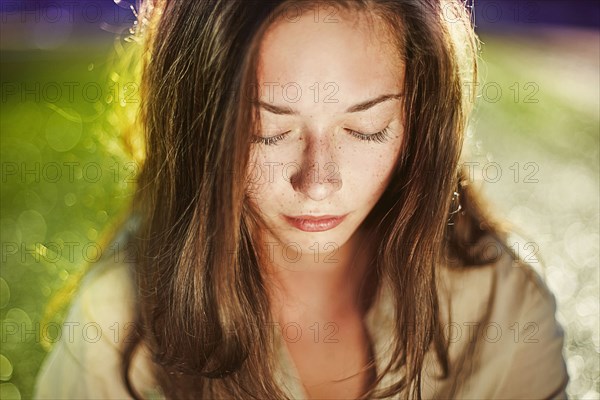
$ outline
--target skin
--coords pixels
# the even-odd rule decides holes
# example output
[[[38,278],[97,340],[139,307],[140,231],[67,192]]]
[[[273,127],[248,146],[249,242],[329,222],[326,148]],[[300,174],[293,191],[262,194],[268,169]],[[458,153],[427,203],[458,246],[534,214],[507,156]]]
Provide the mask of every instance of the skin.
[[[327,379],[338,379],[356,373],[367,360],[369,342],[359,308],[359,290],[370,254],[367,246],[362,247],[360,226],[387,187],[400,150],[403,138],[402,98],[392,98],[361,112],[347,112],[349,108],[384,95],[397,95],[403,93],[404,67],[397,49],[390,46],[389,34],[383,30],[381,22],[374,24],[363,14],[336,13],[337,23],[315,22],[313,12],[306,12],[294,23],[284,20],[274,23],[267,31],[260,46],[258,76],[260,89],[260,137],[271,137],[290,132],[274,145],[259,143],[252,144],[248,191],[250,204],[259,212],[267,228],[264,245],[269,249],[269,265],[265,266],[274,314],[282,326],[291,322],[299,325],[303,331],[300,341],[288,342],[288,347],[308,392],[313,396],[357,396],[368,379],[363,374],[346,382],[345,386],[318,385]],[[304,232],[288,224],[281,216],[316,215],[340,215],[349,214],[339,226],[324,232]],[[378,132],[387,127],[389,131],[383,143],[360,140],[349,133],[348,128],[367,135]],[[335,330],[336,344],[323,343],[323,338]],[[279,115],[275,113],[289,107],[295,115]],[[314,323],[318,323],[319,340],[315,340]],[[287,91],[281,89],[287,84]]]

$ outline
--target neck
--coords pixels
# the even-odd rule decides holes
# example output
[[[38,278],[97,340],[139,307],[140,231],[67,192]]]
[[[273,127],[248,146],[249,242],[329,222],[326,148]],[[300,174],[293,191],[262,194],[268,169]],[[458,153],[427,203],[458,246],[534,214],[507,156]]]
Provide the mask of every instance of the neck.
[[[266,282],[271,301],[273,316],[283,322],[295,321],[338,320],[363,314],[366,310],[366,303],[372,293],[370,268],[372,259],[369,246],[358,246],[364,242],[364,234],[358,231],[342,246],[328,253],[314,253],[303,255],[298,259],[290,255],[285,258],[281,252],[275,252],[267,267]]]

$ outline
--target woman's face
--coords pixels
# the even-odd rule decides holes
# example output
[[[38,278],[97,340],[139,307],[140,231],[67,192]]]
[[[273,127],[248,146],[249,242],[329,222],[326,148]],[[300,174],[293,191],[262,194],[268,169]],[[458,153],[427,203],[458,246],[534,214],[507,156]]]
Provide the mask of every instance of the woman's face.
[[[333,18],[338,21],[328,22],[324,8],[319,12],[307,11],[297,20],[283,20],[271,26],[261,43],[258,68],[260,129],[251,150],[248,192],[249,200],[260,214],[268,229],[267,238],[270,243],[310,254],[331,252],[344,245],[367,216],[388,185],[403,139],[403,121],[401,95],[403,91],[404,70],[402,61],[380,21],[370,30],[368,21],[363,14],[342,15],[338,12]],[[301,216],[335,216],[344,218],[313,221],[302,220]]]

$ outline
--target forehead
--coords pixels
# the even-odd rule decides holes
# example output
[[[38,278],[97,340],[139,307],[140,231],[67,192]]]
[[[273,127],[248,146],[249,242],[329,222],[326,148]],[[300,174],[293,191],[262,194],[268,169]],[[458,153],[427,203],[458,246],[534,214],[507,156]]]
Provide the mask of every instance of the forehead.
[[[288,105],[292,102],[295,109],[309,108],[314,109],[318,102],[325,107],[339,109],[375,96],[392,92],[401,92],[404,74],[403,62],[391,34],[382,20],[364,13],[339,10],[332,18],[334,22],[325,22],[326,11],[317,16],[313,11],[304,11],[298,19],[290,20],[282,19],[273,23],[265,33],[259,48],[258,79],[261,100],[277,104]],[[327,98],[333,102],[323,102]],[[302,96],[297,96],[299,89]]]

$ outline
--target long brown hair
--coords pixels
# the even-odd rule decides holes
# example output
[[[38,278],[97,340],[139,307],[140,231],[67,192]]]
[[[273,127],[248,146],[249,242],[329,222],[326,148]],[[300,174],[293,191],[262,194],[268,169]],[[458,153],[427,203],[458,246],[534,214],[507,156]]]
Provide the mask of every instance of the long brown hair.
[[[245,198],[246,173],[249,155],[249,133],[258,125],[248,88],[255,87],[258,46],[266,29],[289,6],[309,7],[324,1],[292,0],[269,0],[163,1],[145,1],[138,24],[143,25],[140,126],[145,140],[145,155],[130,213],[141,221],[131,240],[136,251],[135,278],[138,293],[136,329],[126,344],[121,375],[132,397],[141,398],[128,376],[134,352],[142,342],[151,350],[155,376],[166,398],[255,398],[287,398],[272,376],[276,367],[273,332],[267,327],[271,317],[255,236],[257,221]],[[391,183],[363,224],[373,237],[377,282],[393,288],[395,311],[395,345],[390,364],[377,373],[376,383],[363,398],[381,398],[399,393],[419,399],[424,356],[433,344],[446,378],[451,368],[461,368],[448,362],[448,344],[441,331],[435,270],[443,263],[459,268],[491,262],[472,249],[478,240],[488,234],[502,242],[503,231],[489,217],[459,164],[468,119],[474,99],[472,83],[477,81],[477,40],[463,3],[435,0],[327,0],[331,4],[349,10],[362,11],[383,18],[405,61],[405,139]],[[375,386],[384,375],[404,370],[395,385],[376,392]]]

